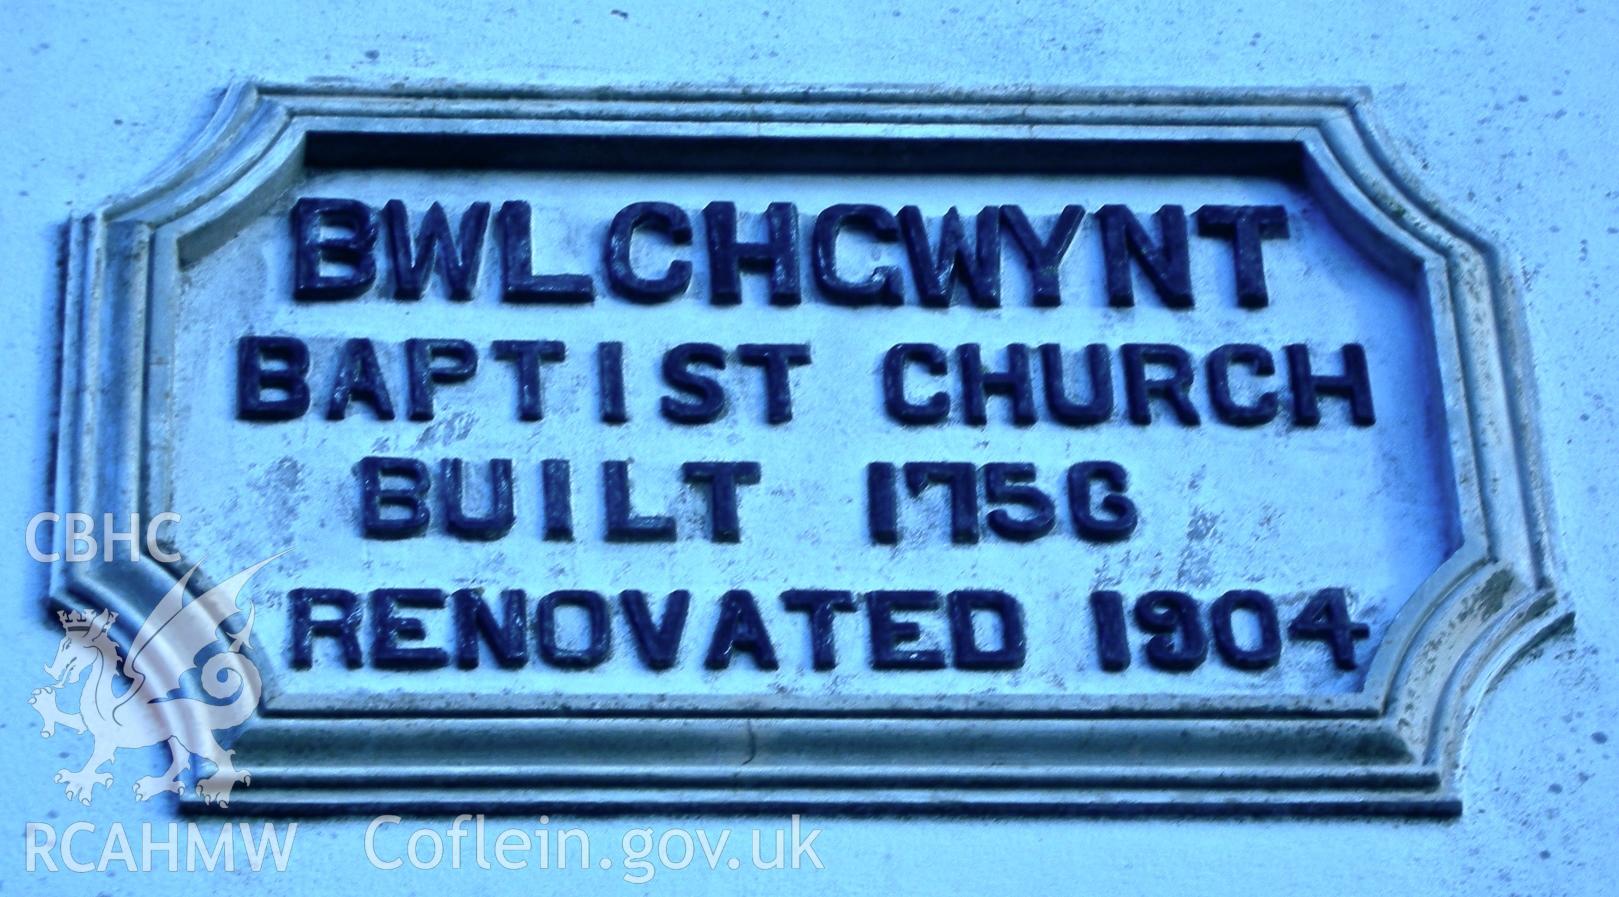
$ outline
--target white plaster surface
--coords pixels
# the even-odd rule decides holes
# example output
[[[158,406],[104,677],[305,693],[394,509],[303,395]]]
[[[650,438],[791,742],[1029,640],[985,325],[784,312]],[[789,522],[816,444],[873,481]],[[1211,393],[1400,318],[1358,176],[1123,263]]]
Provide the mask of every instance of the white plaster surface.
[[[1619,10],[1605,6],[1439,3],[1373,9],[1347,4],[1115,4],[1086,10],[1057,3],[759,4],[652,5],[620,0],[617,6],[576,4],[547,9],[404,3],[342,10],[335,5],[11,4],[0,18],[0,263],[8,278],[0,349],[12,363],[11,387],[0,395],[0,423],[9,435],[0,510],[11,541],[0,541],[0,576],[14,594],[0,671],[0,759],[10,773],[0,814],[0,893],[318,893],[385,888],[397,894],[589,890],[593,892],[822,893],[999,891],[1103,893],[1597,893],[1610,886],[1619,804],[1619,617],[1605,563],[1619,546],[1605,511],[1619,496],[1606,471],[1619,446],[1612,364],[1619,312],[1602,294],[1619,283],[1619,181],[1611,164]],[[51,775],[84,754],[72,735],[43,740],[25,702],[55,637],[37,610],[47,574],[21,544],[27,518],[48,506],[61,223],[141,181],[199,128],[224,85],[237,78],[426,83],[629,85],[658,83],[781,84],[1292,86],[1367,85],[1398,151],[1453,211],[1491,232],[1517,259],[1541,396],[1544,442],[1577,624],[1510,670],[1476,715],[1461,770],[1463,815],[1454,821],[966,820],[814,820],[824,871],[664,870],[647,886],[624,883],[622,869],[376,871],[364,861],[361,821],[302,823],[288,872],[254,875],[99,873],[29,877],[23,870],[25,823],[170,821],[161,802],[137,804],[125,783],[161,766],[157,750],[121,755],[116,787],[87,808],[66,801]],[[632,827],[748,830],[782,820],[706,816],[570,821],[610,848]]]

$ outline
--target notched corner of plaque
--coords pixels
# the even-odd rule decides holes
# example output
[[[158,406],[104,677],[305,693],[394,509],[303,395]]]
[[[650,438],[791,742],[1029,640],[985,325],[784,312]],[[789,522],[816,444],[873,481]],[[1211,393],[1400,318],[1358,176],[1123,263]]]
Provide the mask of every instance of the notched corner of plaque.
[[[1549,486],[1545,479],[1536,381],[1521,305],[1522,295],[1500,238],[1460,219],[1396,151],[1398,145],[1378,121],[1370,92],[1359,92],[1348,105],[1349,115],[1330,144],[1354,174],[1353,183],[1385,217],[1391,235],[1402,235],[1421,259],[1437,338],[1453,340],[1460,367],[1446,372],[1446,411],[1453,439],[1472,455],[1460,464],[1456,484],[1463,510],[1463,541],[1455,557],[1465,568],[1427,602],[1422,622],[1413,626],[1387,693],[1387,712],[1399,731],[1452,781],[1469,719],[1499,676],[1542,641],[1572,626],[1574,610],[1557,584],[1562,568]]]

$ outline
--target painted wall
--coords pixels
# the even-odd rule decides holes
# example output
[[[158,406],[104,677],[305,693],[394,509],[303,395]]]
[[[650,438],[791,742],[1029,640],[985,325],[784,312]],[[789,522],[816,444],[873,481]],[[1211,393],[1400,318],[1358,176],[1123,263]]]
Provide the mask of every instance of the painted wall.
[[[1086,11],[1055,3],[873,3],[652,5],[620,0],[617,7],[580,4],[546,10],[464,4],[391,4],[341,10],[332,4],[253,5],[14,4],[0,29],[0,257],[6,285],[0,343],[13,373],[0,401],[7,450],[0,515],[11,536],[0,548],[0,578],[15,594],[0,665],[0,760],[13,772],[0,813],[0,889],[8,893],[212,893],[227,887],[290,894],[383,887],[401,893],[458,893],[493,887],[710,893],[991,890],[1225,894],[1266,890],[1377,893],[1594,893],[1608,883],[1619,802],[1619,621],[1605,564],[1619,549],[1607,512],[1619,495],[1606,470],[1619,453],[1619,387],[1610,373],[1619,309],[1604,292],[1619,285],[1619,182],[1611,162],[1619,7],[1432,2],[1375,11],[1352,4],[1110,4]],[[50,777],[74,743],[42,739],[25,702],[55,636],[37,611],[47,572],[25,554],[21,532],[30,516],[50,506],[45,489],[51,447],[61,226],[67,216],[137,184],[198,130],[225,85],[235,78],[513,84],[776,84],[1368,86],[1399,151],[1458,215],[1484,226],[1517,259],[1542,397],[1544,439],[1578,624],[1517,665],[1478,711],[1465,756],[1462,818],[1452,821],[1002,821],[807,819],[824,871],[661,870],[649,885],[624,883],[625,869],[375,871],[364,860],[361,822],[301,824],[291,869],[280,874],[176,877],[135,873],[25,875],[23,839],[26,822],[168,823],[162,810],[119,788],[86,809],[67,802]],[[778,819],[638,818],[576,822],[602,845],[617,846],[628,829],[774,830]],[[119,759],[121,783],[161,765],[155,750]]]

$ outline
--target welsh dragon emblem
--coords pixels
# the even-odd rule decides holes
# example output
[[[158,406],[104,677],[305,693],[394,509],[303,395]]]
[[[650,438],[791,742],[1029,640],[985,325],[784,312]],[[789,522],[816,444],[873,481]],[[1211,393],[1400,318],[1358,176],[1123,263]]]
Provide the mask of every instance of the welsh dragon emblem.
[[[141,777],[133,786],[140,800],[164,793],[181,793],[185,786],[180,777],[195,754],[215,770],[204,778],[199,767],[196,791],[208,803],[227,805],[234,785],[250,782],[250,775],[233,764],[233,751],[222,748],[215,733],[245,722],[259,705],[262,684],[258,668],[243,650],[253,625],[253,606],[239,607],[237,594],[267,559],[189,600],[188,584],[196,568],[188,571],[153,610],[130,643],[127,657],[122,658],[110,633],[117,613],[57,612],[65,633],[54,660],[44,669],[54,684],[33,691],[29,702],[43,719],[42,737],[52,737],[58,724],[95,739],[90,757],[81,770],[60,769],[54,781],[65,784],[68,798],[89,805],[95,784],[111,787],[112,774],[99,771],[122,748],[138,748],[167,743],[173,762],[163,775]],[[57,693],[82,678],[86,679],[75,714],[57,706]],[[183,683],[193,679],[207,699],[181,694]],[[245,620],[233,634],[222,629],[227,619],[245,613]]]

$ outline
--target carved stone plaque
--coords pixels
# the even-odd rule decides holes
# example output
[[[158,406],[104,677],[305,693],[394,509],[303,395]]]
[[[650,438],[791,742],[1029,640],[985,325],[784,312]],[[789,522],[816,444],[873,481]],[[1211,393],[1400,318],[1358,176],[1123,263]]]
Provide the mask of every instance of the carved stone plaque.
[[[135,617],[194,563],[200,585],[274,556],[250,585],[264,700],[235,747],[254,775],[230,805],[262,812],[341,812],[363,807],[764,808],[1010,813],[1455,813],[1454,771],[1465,721],[1493,674],[1567,613],[1557,597],[1517,314],[1495,250],[1448,216],[1388,156],[1360,96],[1336,93],[487,92],[375,93],[244,85],[233,89],[190,156],[143,191],[75,223],[68,298],[59,489],[66,507],[179,514],[178,563],[58,568],[57,600],[124,608]]]

